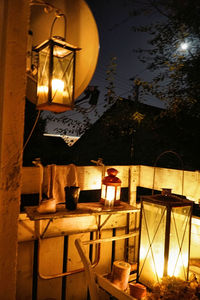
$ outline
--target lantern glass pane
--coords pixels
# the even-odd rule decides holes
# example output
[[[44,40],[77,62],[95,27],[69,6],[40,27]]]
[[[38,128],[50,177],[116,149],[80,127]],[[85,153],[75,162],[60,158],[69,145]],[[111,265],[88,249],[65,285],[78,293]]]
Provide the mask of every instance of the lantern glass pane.
[[[54,103],[58,103],[66,105],[71,106],[73,99],[73,95],[74,73],[74,52],[69,52],[68,50],[68,55],[67,55],[63,57],[54,56],[53,59],[53,64],[52,87],[52,102]],[[61,48],[63,50],[61,47],[56,46],[53,48],[56,48],[58,53],[58,49]],[[66,54],[66,50],[64,48],[65,52]]]
[[[111,201],[115,199],[115,187],[113,186],[107,186],[106,199]]]
[[[165,206],[158,205],[151,203],[143,201],[142,213],[141,226],[141,233],[139,255],[139,281],[143,283],[148,286],[152,286],[154,282],[158,282],[163,277],[164,267],[164,258],[165,240],[166,218],[166,210]]]
[[[103,183],[102,185],[101,194],[101,198],[104,199],[105,199],[105,194],[106,196],[105,192],[106,194],[106,187]]]
[[[38,75],[38,79],[37,92],[38,100],[37,104],[42,104],[48,102],[48,98],[49,80],[49,72],[50,54],[50,48],[48,45],[47,47],[40,51],[39,54],[39,62]]]
[[[173,207],[171,214],[170,237],[169,249],[168,268],[168,276],[176,276],[182,278],[183,280],[187,280],[188,267],[189,243],[190,218],[190,213],[191,207]]]
[[[120,200],[121,190],[121,186],[117,186],[116,189],[117,189],[116,192],[116,200]]]

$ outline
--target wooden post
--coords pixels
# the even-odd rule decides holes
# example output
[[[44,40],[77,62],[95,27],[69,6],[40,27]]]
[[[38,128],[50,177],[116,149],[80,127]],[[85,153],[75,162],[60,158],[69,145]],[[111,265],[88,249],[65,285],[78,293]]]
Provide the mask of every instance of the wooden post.
[[[1,285],[0,292],[0,299],[9,300],[16,299],[16,274],[17,252],[18,219],[20,203],[20,193],[23,139],[24,117],[26,66],[26,45],[29,10],[29,1],[25,0],[0,0],[0,63],[1,67],[0,78],[0,281]]]
[[[129,173],[129,203],[134,206],[136,206],[137,188],[140,184],[140,167],[139,165],[137,166],[130,166]],[[136,237],[130,238],[128,241],[128,258],[131,263],[135,263],[137,261],[138,255],[138,236]],[[128,222],[129,232],[131,232],[139,228],[139,211],[138,213],[130,214],[128,218]]]

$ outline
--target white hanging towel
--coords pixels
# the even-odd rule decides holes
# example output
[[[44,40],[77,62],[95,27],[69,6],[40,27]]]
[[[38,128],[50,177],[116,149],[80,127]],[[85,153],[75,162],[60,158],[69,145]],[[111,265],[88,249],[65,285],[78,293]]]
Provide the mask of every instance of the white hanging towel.
[[[64,187],[67,186],[78,186],[78,183],[77,168],[74,164],[71,164],[67,165],[49,165],[47,169],[48,175],[48,190],[47,194],[49,198],[54,198],[56,201],[56,203],[65,202],[65,192]]]

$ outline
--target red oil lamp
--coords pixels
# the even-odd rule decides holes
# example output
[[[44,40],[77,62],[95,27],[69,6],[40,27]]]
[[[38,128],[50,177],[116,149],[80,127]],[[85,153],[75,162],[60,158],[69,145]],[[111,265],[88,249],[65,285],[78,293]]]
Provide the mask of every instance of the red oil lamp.
[[[101,203],[102,203],[107,207],[112,207],[115,205],[119,205],[120,201],[121,189],[121,180],[117,177],[115,176],[119,173],[118,172],[117,170],[113,168],[109,168],[107,171],[108,175],[103,178],[102,182],[101,199]]]

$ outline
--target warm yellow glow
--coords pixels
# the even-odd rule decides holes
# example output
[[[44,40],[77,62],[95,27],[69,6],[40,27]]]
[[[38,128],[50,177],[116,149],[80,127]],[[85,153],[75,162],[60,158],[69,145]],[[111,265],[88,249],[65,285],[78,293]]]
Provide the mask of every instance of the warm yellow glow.
[[[169,276],[173,276],[180,277],[182,272],[183,268],[187,268],[188,264],[188,257],[187,253],[183,253],[181,254],[179,253],[179,249],[177,246],[177,249],[171,249],[168,260],[168,268],[167,275]],[[164,252],[163,254],[158,244],[156,248],[156,250],[154,246],[153,252],[152,250],[153,254],[154,259],[153,259],[151,254],[151,250],[149,250],[149,254],[150,258],[148,257],[146,261],[145,273],[151,274],[153,272],[156,276],[156,273],[159,279],[163,278],[164,272]],[[148,251],[147,247],[140,247],[140,259],[142,263],[145,259]]]
[[[107,186],[107,188],[105,200],[105,206],[110,207],[114,206],[115,194],[115,187],[113,186]]]
[[[69,98],[69,92],[68,91],[64,91],[63,94],[64,99],[65,98]]]
[[[38,100],[38,104],[39,104],[43,103],[47,101],[48,93],[48,86],[43,85],[43,86],[38,85],[37,90]]]
[[[159,246],[158,248],[153,250],[153,256],[152,258],[152,253],[150,249],[147,248],[149,247],[140,247],[140,259],[142,262],[146,259],[145,269],[145,273],[148,274],[147,276],[149,276],[149,274],[152,274],[152,272],[156,275],[157,273],[158,278],[162,278],[163,277],[164,269],[164,253],[162,253],[163,251],[162,252]],[[148,252],[150,257],[149,256],[146,260],[147,251]],[[149,249],[149,253],[148,251]]]
[[[115,187],[113,186],[107,186],[106,200],[107,199],[109,201],[111,201],[115,199]]]
[[[177,249],[170,250],[170,254],[168,260],[168,275],[171,276],[175,276],[179,277],[181,275],[183,268],[187,268],[188,264],[188,257],[187,253],[181,253],[181,255],[178,247]]]
[[[52,82],[52,102],[61,103],[63,103],[63,97],[64,85],[64,81],[57,79],[53,79]]]
[[[63,96],[67,96],[66,94],[64,95],[64,81],[57,79],[53,79],[52,82],[52,102],[61,103],[62,105],[63,101]],[[38,104],[44,103],[47,102],[48,96],[48,86],[42,85],[43,86],[38,85],[37,90],[38,100]]]
[[[161,255],[163,254],[157,251],[155,251],[154,256],[155,262],[155,266],[154,267],[154,263],[152,267],[153,267],[154,272],[156,272],[158,277],[161,278],[163,277],[164,269],[164,255]]]
[[[119,186],[117,187],[116,196],[116,200],[120,200],[121,192],[121,186]]]
[[[104,199],[105,199],[106,186],[104,185],[102,185],[101,198]]]

